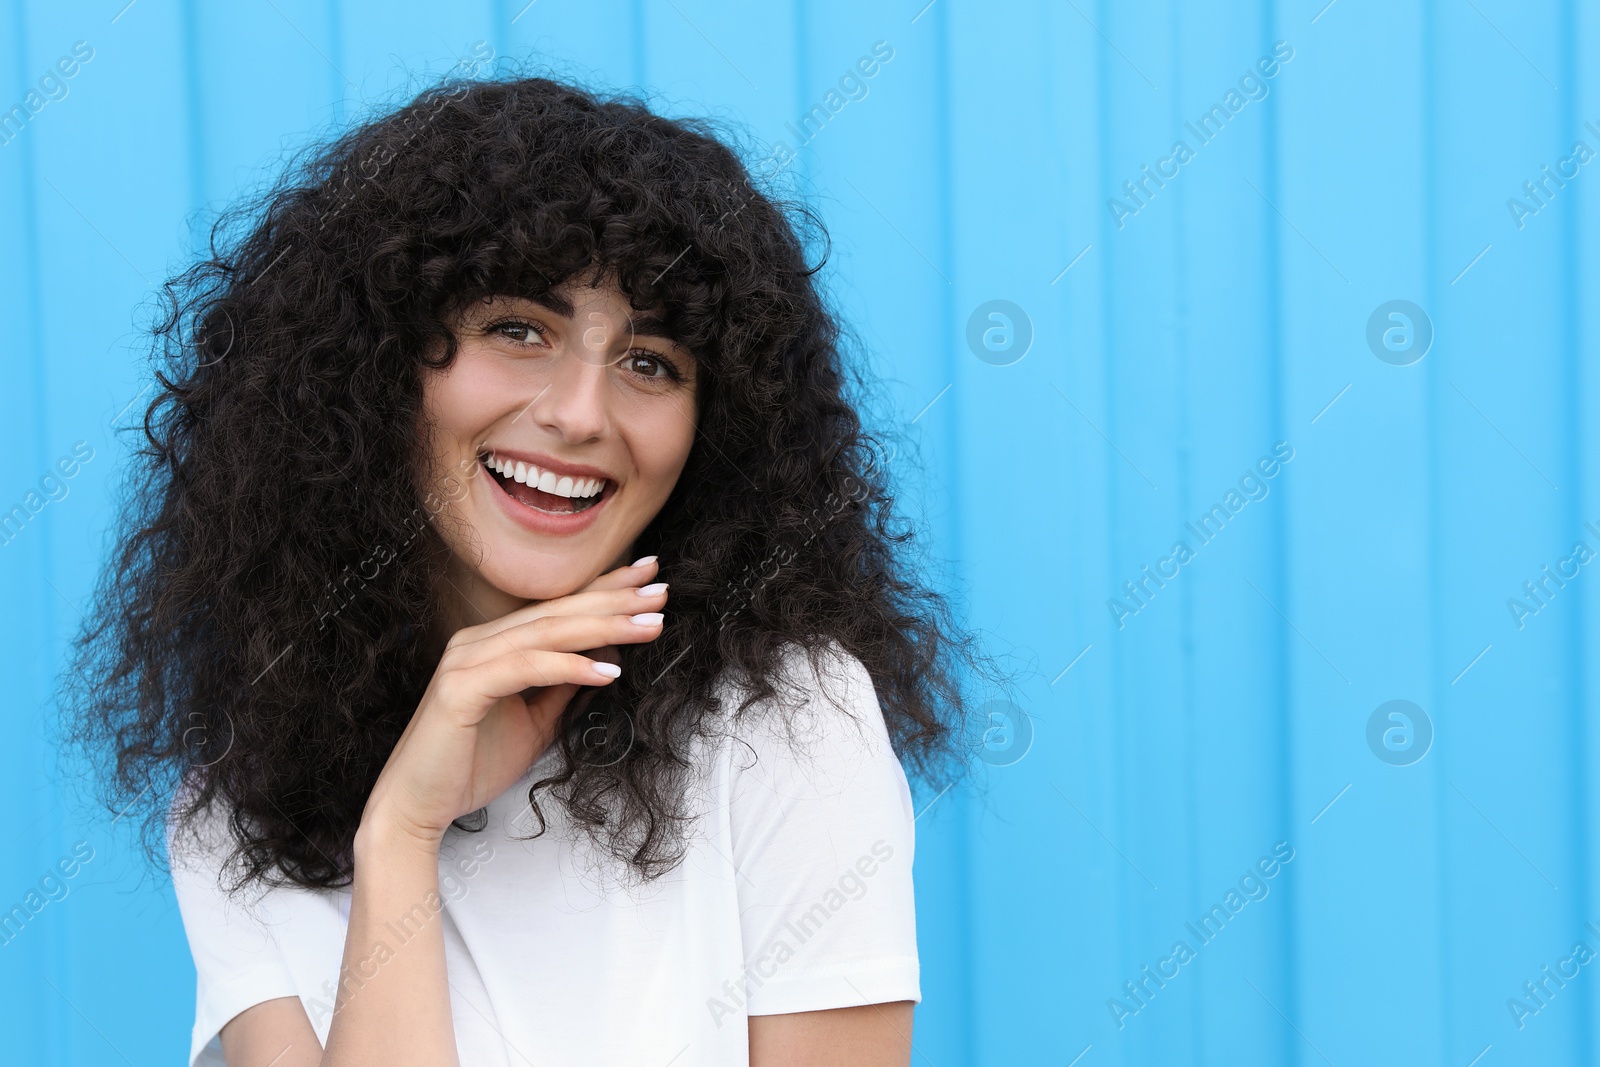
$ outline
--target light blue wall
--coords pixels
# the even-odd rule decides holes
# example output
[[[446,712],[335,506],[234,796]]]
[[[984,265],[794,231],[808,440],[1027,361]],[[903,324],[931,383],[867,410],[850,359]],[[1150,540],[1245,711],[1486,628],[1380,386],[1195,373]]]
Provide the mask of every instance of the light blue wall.
[[[539,52],[570,75],[655,89],[664,109],[733,118],[764,142],[778,140],[876,40],[895,56],[801,151],[795,174],[835,238],[829,283],[889,387],[907,505],[992,648],[1011,656],[1033,740],[1019,761],[1000,733],[975,789],[940,796],[919,820],[917,871],[925,1001],[917,1016],[917,1064],[1583,1064],[1595,1062],[1600,966],[1584,966],[1518,1026],[1506,1002],[1583,942],[1600,951],[1594,886],[1595,629],[1600,563],[1587,564],[1519,624],[1507,602],[1583,543],[1600,552],[1594,303],[1600,161],[1587,163],[1519,225],[1507,201],[1582,143],[1600,152],[1600,14],[1591,4],[1480,0],[1223,3],[732,2],[486,3],[141,0],[67,4],[0,2],[0,108],[19,100],[79,40],[94,56],[0,151],[0,306],[7,385],[0,397],[0,509],[16,505],[79,440],[94,456],[1,550],[0,666],[11,687],[0,754],[0,906],[9,907],[79,840],[96,850],[69,887],[0,952],[0,1023],[14,1063],[176,1063],[186,1052],[194,981],[170,889],[141,875],[120,827],[80,809],[63,788],[46,726],[63,647],[89,594],[111,514],[107,496],[145,383],[139,326],[161,279],[184,262],[200,219],[271,176],[277,158],[487,41],[504,56]],[[1365,339],[1373,311],[1392,299],[1421,305],[1435,335],[1422,360],[1381,361]],[[1368,719],[1391,699],[1421,706],[1435,735],[1421,761],[1394,766],[1368,745]],[[1032,348],[979,358],[966,339],[974,309],[999,298],[1024,309]],[[1207,945],[1187,929],[1281,841],[1294,855]],[[1187,128],[1280,40],[1294,53],[1205,145]],[[1294,452],[1207,544],[1185,531],[1281,440]],[[1194,154],[1129,214],[1106,203],[1181,138]],[[1122,990],[1181,939],[1195,956],[1141,1005]],[[1187,536],[1195,554],[1160,586],[1142,575]],[[1141,578],[1150,594],[1115,614],[1107,601]]]

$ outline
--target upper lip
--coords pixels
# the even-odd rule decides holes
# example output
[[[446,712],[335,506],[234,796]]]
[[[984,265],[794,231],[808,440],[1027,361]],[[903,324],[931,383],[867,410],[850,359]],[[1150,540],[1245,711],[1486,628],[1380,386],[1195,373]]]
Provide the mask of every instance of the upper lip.
[[[522,462],[560,476],[569,476],[575,478],[595,478],[610,482],[618,481],[613,474],[597,467],[563,461],[542,453],[523,451],[496,446],[486,446],[482,451],[483,459],[492,454],[502,459]]]

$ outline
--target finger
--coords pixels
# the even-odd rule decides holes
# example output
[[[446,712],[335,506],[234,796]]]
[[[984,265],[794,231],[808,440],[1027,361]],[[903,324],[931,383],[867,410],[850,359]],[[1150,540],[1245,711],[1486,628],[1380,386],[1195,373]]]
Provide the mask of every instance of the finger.
[[[646,556],[639,562],[601,574],[578,590],[579,593],[595,590],[621,588],[627,586],[640,585],[652,580],[659,571],[659,559],[655,556]]]
[[[589,652],[607,645],[647,642],[660,635],[664,625],[664,613],[645,611],[629,613],[550,615],[508,627],[474,642],[464,643],[447,652],[445,660],[452,666],[471,666],[508,653],[540,651],[569,652]],[[619,595],[639,600],[635,594],[625,591]]]
[[[597,686],[609,684],[614,677],[596,669],[598,662],[580,654],[537,650],[518,650],[472,665],[441,670],[439,677],[439,703],[459,725],[476,725],[497,701],[532,688],[544,689],[562,686]]]
[[[512,626],[546,615],[603,610],[598,607],[575,607],[562,603],[572,598],[584,597],[593,592],[612,591],[641,587],[652,580],[659,571],[659,562],[656,556],[647,556],[634,564],[604,573],[571,594],[525,605],[493,620],[463,628],[457,632],[458,639],[465,642],[476,641]],[[585,605],[611,602],[584,601]],[[616,610],[629,610],[629,606],[624,604]]]
[[[667,602],[668,588],[666,583],[655,582],[644,586],[627,586],[615,589],[575,593],[519,608],[497,619],[464,630],[459,639],[461,643],[475,643],[539,618],[579,615],[633,615],[641,612],[660,611]]]

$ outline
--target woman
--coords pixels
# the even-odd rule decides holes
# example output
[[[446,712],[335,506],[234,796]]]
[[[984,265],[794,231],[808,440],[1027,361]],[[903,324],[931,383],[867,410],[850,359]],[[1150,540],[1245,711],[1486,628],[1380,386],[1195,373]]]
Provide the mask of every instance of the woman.
[[[541,78],[448,82],[313,153],[258,204],[219,223],[210,257],[168,285],[169,309],[156,331],[165,355],[117,556],[78,644],[78,739],[105,758],[111,805],[144,807],[149,842],[165,839],[199,981],[192,1064],[381,1064],[907,1064],[918,982],[911,874],[914,816],[905,768],[943,782],[963,764],[958,666],[977,663],[943,601],[908,577],[881,467],[846,394],[837,336],[790,221],[706,126]]]

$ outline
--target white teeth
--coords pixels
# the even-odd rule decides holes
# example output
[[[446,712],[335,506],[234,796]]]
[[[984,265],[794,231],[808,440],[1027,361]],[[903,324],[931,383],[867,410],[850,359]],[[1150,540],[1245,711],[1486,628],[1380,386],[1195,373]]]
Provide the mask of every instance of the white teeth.
[[[557,475],[521,461],[503,460],[491,453],[486,462],[489,469],[519,483],[531,485],[545,492],[570,498],[581,499],[595,496],[604,489],[607,480],[596,478],[577,478]]]

